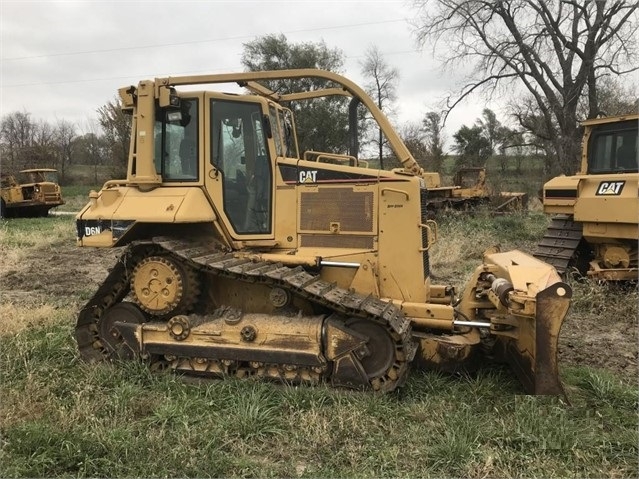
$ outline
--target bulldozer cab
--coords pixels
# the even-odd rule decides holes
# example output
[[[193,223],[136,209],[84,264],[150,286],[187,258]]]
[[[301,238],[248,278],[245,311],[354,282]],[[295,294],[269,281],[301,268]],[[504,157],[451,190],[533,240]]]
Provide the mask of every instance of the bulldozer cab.
[[[162,108],[155,104],[154,145],[154,168],[164,186],[204,185],[214,204],[221,205],[221,219],[230,235],[235,238],[249,236],[272,237],[273,231],[274,176],[273,169],[274,157],[296,157],[297,151],[290,110],[260,97],[239,97],[217,92],[182,93],[179,98],[179,107]]]
[[[353,174],[350,168],[363,166],[349,143],[350,155],[298,151],[293,115],[286,106],[289,102],[334,95],[350,97],[355,109],[359,101],[369,102],[364,92],[351,82],[329,72],[310,70],[294,71],[260,72],[155,79],[119,89],[123,110],[132,114],[132,138],[126,179],[108,181],[100,192],[93,193],[90,206],[91,216],[82,211],[78,227],[78,241],[85,246],[116,246],[163,229],[158,225],[192,225],[205,223],[214,228],[216,236],[230,248],[239,248],[251,241],[252,246],[296,248],[301,244],[301,233],[298,228],[302,222],[315,234],[316,221],[300,214],[296,208],[304,199],[316,196],[301,194],[301,185],[317,188],[320,183],[330,183],[335,190],[322,193],[333,202],[339,195],[349,193],[337,187],[345,182],[367,184],[371,195],[380,174],[368,170]],[[333,212],[330,218],[321,218],[322,234],[330,233],[333,237],[321,239],[325,243],[356,244],[369,251],[377,224],[353,225],[351,230],[343,231],[349,217]],[[282,95],[268,89],[260,82],[285,78],[306,78],[315,75],[327,80],[326,88]],[[385,127],[394,150],[408,173],[420,175],[422,171],[381,112],[376,111],[377,120]],[[250,91],[243,94],[227,93],[221,89],[196,91],[181,90],[180,86],[236,84]],[[385,172],[388,181],[418,185],[419,181]],[[376,203],[364,202],[362,217],[371,218]],[[418,195],[409,195],[412,208],[419,209]],[[322,214],[319,207],[307,207],[313,217]],[[340,228],[342,234],[353,237],[347,241],[338,235]],[[358,197],[365,194],[357,190],[348,190]],[[330,224],[333,230],[324,231]]]
[[[29,169],[20,171],[19,176],[19,184],[28,184],[48,182],[51,183],[58,183],[57,171],[52,169]]]
[[[638,158],[637,154],[638,126],[637,118],[625,120],[616,118],[603,120],[590,120],[583,123],[586,129],[584,141],[584,154],[582,162],[582,174],[638,173]]]
[[[466,189],[475,188],[479,189],[483,188],[486,182],[486,169],[477,167],[478,168],[464,168],[457,171],[453,179],[453,185]]]

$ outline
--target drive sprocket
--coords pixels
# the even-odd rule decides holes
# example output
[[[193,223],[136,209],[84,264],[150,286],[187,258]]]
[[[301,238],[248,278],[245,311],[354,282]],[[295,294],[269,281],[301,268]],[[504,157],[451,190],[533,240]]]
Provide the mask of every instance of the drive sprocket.
[[[170,314],[179,314],[187,312],[196,301],[200,289],[195,272],[190,268],[171,256],[155,255],[146,257],[138,262],[133,271],[131,278],[131,288],[135,302],[146,312],[155,316],[164,316]]]

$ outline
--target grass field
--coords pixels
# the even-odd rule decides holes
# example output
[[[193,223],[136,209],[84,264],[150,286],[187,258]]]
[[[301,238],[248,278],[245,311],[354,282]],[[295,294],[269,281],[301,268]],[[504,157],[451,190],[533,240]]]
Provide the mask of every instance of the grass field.
[[[151,373],[137,362],[90,365],[80,362],[72,334],[77,312],[93,291],[110,258],[74,246],[75,229],[71,216],[0,222],[0,318],[0,477],[474,477],[636,477],[638,473],[638,391],[634,369],[637,359],[636,337],[623,352],[612,347],[637,328],[637,289],[622,290],[589,283],[574,283],[574,301],[563,331],[567,338],[562,344],[561,373],[571,404],[558,398],[525,396],[508,369],[492,368],[471,376],[450,376],[414,370],[401,391],[387,395],[236,380],[196,381],[168,373]],[[441,242],[433,247],[432,264],[436,281],[461,286],[487,247],[499,242],[505,250],[517,246],[530,252],[542,234],[548,220],[539,212],[502,217],[453,215],[440,221]],[[613,359],[628,354],[626,363]]]

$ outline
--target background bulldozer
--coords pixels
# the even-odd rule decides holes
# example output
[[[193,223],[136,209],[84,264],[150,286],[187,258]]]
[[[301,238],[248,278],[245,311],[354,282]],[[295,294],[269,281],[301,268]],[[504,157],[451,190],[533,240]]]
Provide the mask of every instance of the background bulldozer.
[[[437,224],[428,218],[426,175],[375,104],[354,82],[331,72],[307,69],[160,78],[118,90],[125,110],[133,116],[127,179],[108,181],[99,192],[91,191],[89,202],[76,217],[79,247],[127,247],[97,292],[80,311],[75,334],[82,357],[90,361],[114,358],[142,358],[152,367],[210,376],[256,377],[298,383],[327,382],[334,386],[390,392],[403,383],[411,365],[450,371],[472,369],[496,361],[509,363],[529,394],[562,394],[556,359],[558,336],[572,292],[551,266],[519,251],[487,253],[460,294],[452,286],[431,284],[429,251],[437,241]],[[288,103],[341,95],[350,100],[350,154],[298,151],[294,118]],[[370,169],[358,159],[357,108],[368,108],[403,166],[391,171]],[[275,80],[319,79],[324,86],[281,95],[271,88]],[[246,94],[230,94],[215,88],[192,91],[194,85],[220,85],[233,82],[246,89]]]
[[[553,265],[561,274],[572,271],[599,280],[638,280],[639,202],[639,180],[637,151],[639,114],[626,116],[591,119],[583,122],[584,131],[580,172],[573,176],[559,176],[546,183],[543,190],[543,206],[545,212],[554,216],[544,237],[538,247],[535,256]]]
[[[452,185],[448,186],[443,185],[439,173],[425,171],[422,175],[425,180],[428,191],[427,206],[433,220],[438,215],[446,214],[446,210],[452,210],[470,211],[484,205],[488,207],[495,213],[502,213],[525,210],[528,205],[528,198],[525,192],[496,192],[487,185],[487,169],[483,167],[466,167],[456,171],[452,180]]]
[[[38,169],[28,169],[20,171],[17,177],[13,175],[4,173],[0,176],[1,186],[0,217],[28,217],[47,216],[51,208],[64,204],[57,178],[57,173],[56,169],[40,168]]]

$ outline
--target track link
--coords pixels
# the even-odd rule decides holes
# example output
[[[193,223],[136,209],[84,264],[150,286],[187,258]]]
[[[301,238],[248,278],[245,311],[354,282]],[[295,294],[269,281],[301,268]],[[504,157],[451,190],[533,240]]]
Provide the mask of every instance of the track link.
[[[221,251],[209,238],[181,239],[166,237],[156,237],[149,241],[141,241],[132,243],[109,274],[104,283],[80,311],[75,335],[81,355],[85,359],[91,361],[109,359],[109,352],[99,337],[99,321],[106,309],[123,300],[129,292],[131,275],[136,264],[148,254],[168,254],[178,258],[186,264],[205,275],[226,277],[240,282],[259,283],[281,288],[335,313],[346,322],[348,318],[363,318],[382,326],[395,344],[395,356],[392,366],[385,373],[370,379],[370,388],[384,392],[392,391],[403,384],[417,348],[412,338],[411,324],[398,307],[370,295],[366,296],[337,286],[298,266],[293,267],[266,261],[255,261],[239,257],[237,253]],[[182,361],[197,361],[199,358],[182,358]],[[279,365],[285,370],[289,365]]]
[[[559,274],[564,274],[569,270],[570,266],[575,260],[575,255],[577,251],[583,235],[583,229],[581,224],[573,221],[572,216],[566,215],[558,215],[552,219],[550,224],[536,251],[533,256],[555,267]]]

